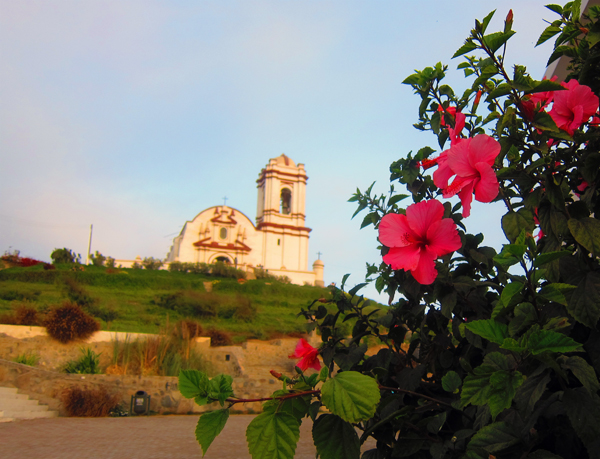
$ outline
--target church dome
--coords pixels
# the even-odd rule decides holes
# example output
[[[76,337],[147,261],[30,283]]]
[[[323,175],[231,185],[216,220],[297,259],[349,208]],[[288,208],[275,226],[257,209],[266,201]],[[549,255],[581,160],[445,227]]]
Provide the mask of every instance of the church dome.
[[[291,167],[296,167],[296,165],[293,160],[282,153],[279,157],[275,158],[276,162],[277,165],[281,165]]]

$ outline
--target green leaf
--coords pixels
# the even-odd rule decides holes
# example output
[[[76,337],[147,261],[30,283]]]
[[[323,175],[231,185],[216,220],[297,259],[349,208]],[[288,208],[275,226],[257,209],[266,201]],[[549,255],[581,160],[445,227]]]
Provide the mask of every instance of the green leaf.
[[[563,10],[562,6],[554,4],[548,4],[550,5],[545,5],[545,7],[556,13],[562,16]]]
[[[502,344],[505,338],[508,337],[508,329],[507,325],[499,323],[492,319],[488,319],[486,320],[480,320],[467,323],[466,328],[485,339],[495,343]]]
[[[592,271],[585,274],[584,278],[580,281],[577,287],[573,292],[567,306],[567,310],[576,320],[590,328],[594,328],[600,317],[600,273]]]
[[[590,393],[596,393],[600,388],[600,384],[596,375],[594,368],[581,357],[577,356],[572,356],[567,358],[561,363],[561,367],[571,370],[575,376]]]
[[[538,292],[538,295],[546,299],[546,300],[556,302],[565,306],[567,306],[567,301],[565,297],[565,293],[578,287],[569,284],[559,283],[553,283],[545,286]]]
[[[525,412],[527,416],[532,413],[538,400],[542,397],[547,385],[550,381],[550,375],[548,370],[543,372],[529,376],[519,388],[514,398],[514,401],[518,409]]]
[[[506,83],[503,83],[499,85],[490,93],[490,97],[494,99],[497,98],[510,94],[512,91],[512,86]]]
[[[451,58],[455,58],[465,54],[476,49],[477,48],[476,44],[471,41],[467,40],[464,45],[459,48]]]
[[[509,212],[502,217],[502,228],[509,241],[514,242],[523,229],[528,233],[532,233],[535,226],[533,216],[530,210],[521,209],[517,212]]]
[[[454,371],[450,371],[442,377],[442,386],[445,391],[452,393],[457,393],[462,384],[462,381],[459,375]]]
[[[484,34],[492,18],[496,11],[497,10],[493,10],[484,18],[481,24],[481,33]]]
[[[215,411],[202,414],[197,424],[195,432],[196,438],[203,451],[203,457],[215,438],[223,429],[229,417],[229,408]]]
[[[505,307],[511,307],[511,302],[515,296],[519,294],[523,290],[524,284],[520,282],[511,282],[510,284],[506,285],[501,294],[501,300]]]
[[[218,400],[222,407],[227,398],[233,395],[232,383],[233,381],[232,377],[228,375],[220,374],[211,379],[209,383],[208,394],[209,399]]]
[[[540,36],[535,46],[538,46],[557,34],[561,31],[560,27],[555,27],[557,26],[549,25],[543,32]]]
[[[505,409],[509,408],[515,395],[517,388],[523,383],[524,379],[523,375],[517,371],[509,371],[501,370],[493,373],[490,377],[491,390],[490,388],[488,403],[493,420]]]
[[[312,431],[313,439],[318,455],[323,459],[334,459],[339,458],[358,459],[360,455],[360,442],[357,433],[353,426],[336,415],[328,414],[324,414],[319,417],[313,425]]]
[[[388,202],[388,206],[392,207],[391,206],[408,197],[408,195],[402,194],[398,194],[400,195],[395,195],[389,198]]]
[[[249,451],[253,459],[293,459],[299,437],[299,423],[297,419],[288,413],[282,412],[266,412],[259,415],[251,421],[246,430],[246,435]]]
[[[447,416],[448,412],[444,411],[444,412],[430,418],[429,422],[427,424],[427,429],[430,433],[437,434],[441,429],[446,421]]]
[[[206,397],[209,381],[208,377],[205,373],[194,370],[181,370],[179,376],[179,390],[184,397],[189,398]]]
[[[490,377],[497,369],[490,365],[481,365],[465,377],[462,388],[461,397],[461,406],[465,406],[471,403],[477,405],[483,405],[487,404],[488,399],[491,388],[490,381]]]
[[[520,441],[518,436],[508,424],[504,422],[497,422],[484,427],[475,434],[467,446],[467,449],[471,449],[480,448],[489,453],[496,453],[516,444]]]
[[[515,32],[511,30],[506,32],[496,32],[483,37],[484,42],[491,51],[493,54],[502,46],[506,43],[511,36],[515,34]]]
[[[303,397],[295,397],[284,400],[279,399],[275,399],[267,401],[263,404],[263,412],[273,412],[278,411],[285,412],[292,415],[300,422],[303,417],[308,413],[310,400],[310,396],[305,396]],[[271,395],[274,397],[278,397],[290,394],[290,391],[286,390],[280,390],[275,392]]]
[[[324,367],[320,370],[319,375],[319,380],[324,383],[329,375],[329,371],[327,367]]]
[[[537,268],[543,265],[553,261],[567,255],[570,255],[570,252],[566,251],[554,251],[538,254],[535,259],[533,265]]]
[[[597,395],[593,395],[588,392],[586,388],[581,387],[576,389],[568,389],[564,391],[563,398],[563,405],[570,421],[578,437],[586,444],[592,443],[600,437],[600,400]]]
[[[535,355],[548,351],[549,352],[558,352],[563,353],[581,350],[581,344],[575,341],[571,338],[561,333],[551,330],[538,330],[530,335],[527,341],[527,349]]]
[[[347,422],[357,422],[369,419],[373,416],[380,399],[380,391],[377,383],[373,378],[354,371],[346,371],[338,374],[324,383],[321,390],[322,402],[332,413],[337,415]]]
[[[595,256],[600,256],[600,221],[594,218],[585,218],[580,220],[574,219],[568,219],[568,227],[576,241],[584,247]]]
[[[537,313],[534,306],[530,303],[526,302],[527,303],[522,303],[516,306],[514,312],[514,318],[509,322],[508,329],[510,336],[514,336],[521,332],[524,329],[528,327],[537,320]]]
[[[534,118],[532,124],[537,128],[544,131],[558,132],[558,128],[555,122],[551,116],[547,112],[543,111],[539,111],[534,114]]]

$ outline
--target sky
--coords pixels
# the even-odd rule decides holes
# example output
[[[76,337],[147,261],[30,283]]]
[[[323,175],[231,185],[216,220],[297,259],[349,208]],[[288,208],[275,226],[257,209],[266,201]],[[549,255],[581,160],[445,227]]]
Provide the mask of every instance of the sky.
[[[541,79],[552,44],[534,47],[538,37],[554,14],[539,0],[422,0],[418,2],[401,0],[222,0],[170,1],[138,0],[0,0],[0,252],[19,250],[21,255],[49,261],[52,249],[67,247],[86,256],[91,223],[93,227],[92,250],[118,259],[165,258],[177,233],[202,210],[225,202],[254,220],[256,216],[256,178],[269,159],[284,153],[307,169],[306,223],[311,229],[309,267],[321,251],[326,283],[338,282],[349,272],[348,287],[364,281],[366,263],[380,263],[377,235],[372,227],[360,230],[361,217],[350,220],[356,206],[347,202],[357,187],[364,191],[373,181],[376,194],[388,192],[390,163],[424,146],[438,147],[434,135],[414,130],[420,98],[401,82],[415,70],[441,62],[449,65],[448,81],[459,94],[470,85],[451,56],[462,45],[474,23],[496,8],[497,12],[487,32],[499,31],[509,10],[513,8],[515,36],[508,43],[507,65],[524,64],[533,76]],[[499,248],[504,241],[500,228],[501,205],[475,203],[467,225],[470,233],[486,232],[486,244]],[[377,299],[375,288],[369,286],[364,293]]]

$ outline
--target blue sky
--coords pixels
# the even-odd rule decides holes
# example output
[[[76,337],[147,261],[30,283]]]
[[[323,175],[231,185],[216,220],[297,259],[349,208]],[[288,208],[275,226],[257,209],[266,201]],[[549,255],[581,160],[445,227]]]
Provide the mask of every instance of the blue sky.
[[[508,64],[523,63],[533,75],[541,78],[551,46],[533,47],[547,20],[556,19],[540,0],[403,1],[399,0],[275,1],[0,0],[0,251],[20,249],[22,255],[48,260],[52,249],[65,246],[83,254],[87,251],[89,224],[95,225],[92,249],[116,258],[165,257],[173,239],[185,223],[205,208],[226,202],[254,220],[256,212],[256,178],[269,159],[283,153],[305,165],[309,178],[307,190],[307,226],[311,227],[310,265],[322,251],[326,282],[339,282],[345,273],[351,273],[349,285],[364,281],[365,262],[379,262],[376,234],[372,229],[359,230],[361,219],[349,220],[356,206],[346,202],[358,186],[365,190],[374,180],[377,193],[389,190],[389,163],[426,145],[436,148],[436,138],[414,129],[419,100],[402,81],[411,72],[442,61],[451,67],[449,81],[460,93],[469,85],[450,56],[460,47],[476,19],[498,9],[489,31],[499,29],[509,9],[513,8],[516,34],[509,42]],[[503,241],[499,225],[501,207],[476,204],[467,223],[470,232],[486,231],[487,244],[499,247]]]

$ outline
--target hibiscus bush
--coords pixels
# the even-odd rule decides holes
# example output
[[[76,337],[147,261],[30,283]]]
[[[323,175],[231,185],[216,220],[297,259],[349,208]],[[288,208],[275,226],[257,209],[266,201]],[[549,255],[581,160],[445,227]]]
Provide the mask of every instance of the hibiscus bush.
[[[263,413],[251,422],[246,433],[252,458],[293,458],[302,418],[312,417],[314,443],[321,458],[359,458],[362,443],[373,437],[376,447],[361,454],[366,459],[405,457],[445,459],[553,458],[576,459],[600,457],[600,329],[600,220],[599,184],[600,154],[599,102],[600,86],[600,6],[581,14],[579,1],[547,7],[559,16],[545,30],[538,43],[556,37],[551,61],[565,55],[571,59],[567,81],[533,79],[524,66],[504,67],[505,57],[512,34],[512,11],[508,13],[502,31],[487,32],[493,13],[476,23],[470,35],[454,56],[471,84],[461,95],[443,82],[447,68],[440,63],[412,74],[405,81],[421,99],[415,128],[433,132],[439,148],[425,147],[391,164],[391,193],[380,196],[358,190],[351,200],[358,203],[357,213],[367,211],[361,226],[373,225],[378,229],[382,263],[367,266],[367,280],[388,295],[390,308],[377,315],[366,310],[369,301],[358,295],[364,283],[347,291],[333,288],[333,300],[318,300],[300,312],[319,331],[323,344],[317,349],[301,341],[292,357],[300,359],[295,376],[272,373],[282,381],[282,388],[265,401]],[[234,398],[230,377],[223,375],[210,379],[202,373],[191,371],[180,374],[181,393],[201,404],[219,401],[223,408],[201,416],[195,435],[205,452],[224,425],[231,405],[245,400]],[[499,223],[507,239],[500,252],[484,244],[484,235],[468,233],[472,199],[484,203],[501,202],[506,210]],[[367,342],[374,336],[384,344],[379,351],[367,353]],[[342,321],[355,320],[350,338],[339,333]],[[309,376],[304,373],[309,367],[321,370]]]

